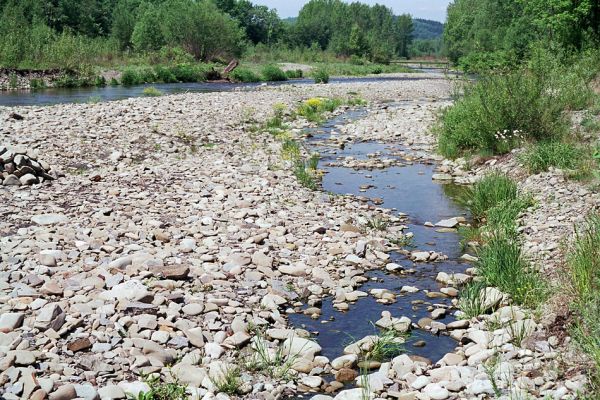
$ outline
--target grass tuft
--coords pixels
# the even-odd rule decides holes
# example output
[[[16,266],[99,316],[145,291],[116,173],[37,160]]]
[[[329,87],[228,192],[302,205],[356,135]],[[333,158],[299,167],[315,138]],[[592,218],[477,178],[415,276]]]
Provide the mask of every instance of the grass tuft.
[[[148,87],[143,90],[143,94],[144,96],[153,97],[158,97],[162,95],[163,93],[159,90],[154,87]]]
[[[562,169],[571,170],[578,168],[585,157],[585,152],[580,148],[572,144],[559,141],[541,141],[529,147],[522,156],[521,160],[530,172],[535,174],[546,171],[551,167],[554,167]]]
[[[458,199],[460,203],[470,210],[473,216],[477,220],[482,220],[485,218],[487,211],[502,202],[509,202],[517,199],[518,192],[517,184],[513,181],[505,174],[497,171],[489,173],[471,187],[465,190]]]
[[[272,64],[270,64],[263,67],[262,71],[262,75],[265,81],[286,81],[288,78],[285,72],[280,68]]]

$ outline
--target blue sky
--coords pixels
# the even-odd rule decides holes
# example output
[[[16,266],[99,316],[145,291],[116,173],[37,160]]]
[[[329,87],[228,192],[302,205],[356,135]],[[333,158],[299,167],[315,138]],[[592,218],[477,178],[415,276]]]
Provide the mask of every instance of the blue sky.
[[[392,8],[395,14],[409,13],[414,17],[434,20],[444,22],[446,18],[446,9],[451,0],[361,0],[361,2],[369,4],[382,4]],[[279,15],[284,18],[297,15],[302,6],[308,2],[308,0],[252,0],[256,4],[266,5],[271,8],[275,8],[279,11]]]

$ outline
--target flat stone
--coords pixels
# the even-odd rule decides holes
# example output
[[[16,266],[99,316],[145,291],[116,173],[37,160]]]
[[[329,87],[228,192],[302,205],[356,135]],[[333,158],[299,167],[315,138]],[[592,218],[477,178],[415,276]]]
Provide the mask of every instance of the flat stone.
[[[68,218],[62,214],[43,214],[39,215],[31,216],[31,221],[39,225],[45,226],[46,225],[51,225],[63,223],[68,222]]]
[[[81,338],[70,342],[67,346],[68,350],[74,352],[76,352],[86,350],[92,347],[92,344],[89,338]]]
[[[25,314],[21,313],[4,313],[0,315],[0,332],[6,333],[11,332],[16,329],[22,326],[24,320]]]
[[[58,387],[54,392],[49,395],[49,400],[71,400],[77,398],[77,393],[73,384],[69,384]]]

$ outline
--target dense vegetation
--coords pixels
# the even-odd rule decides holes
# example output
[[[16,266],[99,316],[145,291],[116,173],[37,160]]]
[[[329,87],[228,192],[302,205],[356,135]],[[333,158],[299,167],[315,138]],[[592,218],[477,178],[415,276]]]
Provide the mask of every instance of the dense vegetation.
[[[583,180],[591,190],[599,190],[600,172],[600,2],[593,0],[564,1],[560,0],[456,0],[448,7],[448,20],[444,33],[445,45],[449,59],[465,70],[479,74],[476,80],[464,82],[458,87],[455,103],[441,114],[436,130],[439,136],[439,150],[444,156],[469,158],[474,154],[496,155],[508,153],[517,148],[517,160],[531,173],[539,173],[554,168],[562,169],[566,177]],[[485,286],[494,286],[509,294],[515,302],[534,308],[546,297],[548,285],[524,257],[516,222],[519,214],[531,205],[526,196],[518,195],[517,185],[505,176],[494,174],[485,178],[469,192],[465,202],[483,226],[477,229],[464,230],[466,238],[480,243],[477,266],[483,282],[467,287],[462,296],[461,304],[467,316],[476,316],[482,313],[480,301]],[[592,213],[584,224],[577,227],[578,233],[566,251],[568,260],[566,281],[552,283],[561,289],[561,304],[568,304],[573,318],[570,328],[577,343],[590,358],[588,398],[595,399],[600,391],[600,310],[597,292],[600,279],[599,269],[600,229],[599,216]]]
[[[600,37],[600,2],[593,0],[568,1],[560,0],[532,0],[528,1],[510,0],[455,0],[448,8],[448,18],[444,36],[449,58],[469,69],[478,70],[489,68],[509,68],[527,59],[531,53],[533,43],[542,42],[552,46],[554,50],[580,50],[596,46]]]
[[[410,15],[394,16],[391,9],[378,5],[372,7],[358,2],[348,4],[338,0],[313,0],[305,5],[294,23],[284,23],[273,9],[241,0],[0,0],[0,67],[25,68],[55,68],[80,69],[85,66],[131,64],[169,64],[187,62],[226,62],[245,53],[251,55],[257,52],[291,55],[307,52],[329,54],[333,57],[352,58],[356,64],[371,62],[387,62],[399,56],[407,56],[412,40],[413,23]]]

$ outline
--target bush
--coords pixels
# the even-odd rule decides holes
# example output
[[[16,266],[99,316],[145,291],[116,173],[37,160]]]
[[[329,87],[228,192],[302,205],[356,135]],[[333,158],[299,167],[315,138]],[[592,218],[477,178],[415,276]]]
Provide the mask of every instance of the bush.
[[[270,64],[263,67],[262,71],[262,75],[265,81],[287,81],[287,76],[285,72],[275,65]]]
[[[440,123],[436,129],[439,136],[439,151],[446,157],[455,158],[468,151],[482,151],[497,154],[506,153],[526,139],[546,140],[558,137],[566,131],[567,126],[561,103],[549,90],[547,83],[543,78],[535,76],[527,71],[519,71],[504,75],[495,75],[486,77],[475,83],[464,87],[464,96],[442,113]]]
[[[329,74],[327,70],[323,68],[318,68],[320,69],[316,69],[313,73],[314,82],[318,84],[319,83],[327,84],[328,83],[330,78]]]
[[[459,197],[459,201],[470,210],[474,218],[480,220],[484,219],[490,209],[497,206],[503,202],[508,202],[515,201],[518,196],[518,191],[517,184],[505,174],[496,171],[488,174],[471,187],[466,189],[463,194]]]
[[[289,79],[298,79],[303,77],[303,72],[301,69],[298,69],[294,70],[289,70],[285,71],[286,75],[288,78]]]
[[[162,95],[162,92],[157,89],[154,87],[148,87],[143,90],[143,94],[144,96],[153,97],[157,97]]]
[[[230,75],[230,77],[233,81],[249,83],[254,82],[260,82],[262,78],[253,71],[249,69],[243,68],[236,68]]]
[[[585,157],[584,151],[572,144],[556,141],[542,141],[529,147],[522,156],[521,159],[530,172],[536,174],[547,170],[551,167],[556,167],[562,169],[574,169],[578,167]]]
[[[124,70],[121,76],[121,84],[125,86],[131,86],[143,83],[143,81],[139,74],[138,74],[136,70],[128,68],[128,69]]]
[[[178,81],[178,79],[170,68],[162,66],[155,66],[154,71],[155,75],[158,82],[169,83],[174,83]]]

